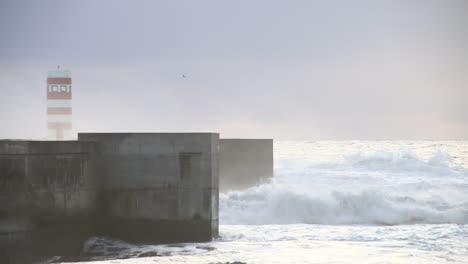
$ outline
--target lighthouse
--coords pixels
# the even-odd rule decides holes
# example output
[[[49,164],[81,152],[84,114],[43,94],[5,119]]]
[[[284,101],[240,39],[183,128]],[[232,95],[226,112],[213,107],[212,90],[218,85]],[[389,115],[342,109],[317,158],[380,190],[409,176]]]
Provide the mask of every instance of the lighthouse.
[[[49,71],[47,78],[47,118],[48,140],[65,140],[74,138],[72,135],[72,80],[70,71],[66,70],[62,70],[57,66],[57,70]]]

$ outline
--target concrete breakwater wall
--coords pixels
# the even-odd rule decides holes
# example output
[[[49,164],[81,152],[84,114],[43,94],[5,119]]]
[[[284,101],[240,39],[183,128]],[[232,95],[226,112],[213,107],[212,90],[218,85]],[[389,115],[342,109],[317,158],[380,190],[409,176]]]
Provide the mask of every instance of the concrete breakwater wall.
[[[76,256],[81,253],[84,240],[92,236],[101,235],[138,243],[158,243],[208,241],[218,235],[218,214],[219,134],[213,133],[81,133],[78,141],[0,141],[0,263],[26,263],[52,256]]]
[[[0,145],[0,263],[27,263],[43,255],[74,254],[82,249],[82,241],[95,232],[93,223],[96,204],[95,162],[94,155],[96,145],[92,142],[64,141],[15,141],[1,140]]]
[[[273,139],[226,139],[224,138],[220,140],[220,191],[225,191],[243,189],[251,187],[269,181],[273,176]]]
[[[100,232],[129,241],[150,243],[196,241],[208,241],[218,233],[218,151],[219,135],[214,133],[160,133],[156,134],[136,133],[101,134],[97,133],[80,133],[79,140],[97,142],[97,174],[100,175],[99,181],[100,197],[98,201],[100,217]]]
[[[273,177],[273,140],[229,139],[219,139],[218,133],[79,133],[79,141],[30,141],[0,140],[0,263],[27,263],[44,257],[57,256],[75,256],[81,253],[83,242],[91,236],[107,236],[136,243],[159,243],[209,241],[218,235],[218,202],[221,171],[221,188],[234,189],[249,187]]]

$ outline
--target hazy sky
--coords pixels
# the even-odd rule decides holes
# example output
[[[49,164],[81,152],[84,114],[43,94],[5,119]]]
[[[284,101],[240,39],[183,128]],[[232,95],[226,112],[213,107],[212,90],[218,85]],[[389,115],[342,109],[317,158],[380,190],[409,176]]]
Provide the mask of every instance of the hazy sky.
[[[273,137],[277,139],[468,139],[468,1],[463,0],[319,1],[270,0],[156,1],[81,0],[77,1],[0,0],[0,138],[37,138],[46,136],[46,73],[59,64],[72,71],[74,130],[79,131],[208,131],[221,132],[223,137]]]

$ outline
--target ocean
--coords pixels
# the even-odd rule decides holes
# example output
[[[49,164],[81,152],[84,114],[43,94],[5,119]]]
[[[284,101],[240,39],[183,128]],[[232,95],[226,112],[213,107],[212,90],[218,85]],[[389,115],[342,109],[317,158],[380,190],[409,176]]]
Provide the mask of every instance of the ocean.
[[[468,263],[468,141],[276,141],[275,146],[275,174],[271,182],[245,190],[220,194],[219,214],[220,220],[220,238],[208,243],[192,243],[161,245],[133,245],[120,241],[103,238],[90,238],[84,245],[84,252],[91,257],[89,263],[320,263]]]

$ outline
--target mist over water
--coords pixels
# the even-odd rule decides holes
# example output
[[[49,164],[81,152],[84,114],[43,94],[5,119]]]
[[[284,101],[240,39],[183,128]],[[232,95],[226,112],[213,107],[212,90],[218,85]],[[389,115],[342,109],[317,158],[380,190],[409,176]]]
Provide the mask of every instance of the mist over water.
[[[276,151],[276,163],[275,176],[271,183],[255,187],[244,191],[220,194],[220,224],[286,224],[369,225],[436,224],[468,224],[468,194],[467,144],[458,142],[392,142],[338,141],[336,142],[279,142],[275,145]]]

